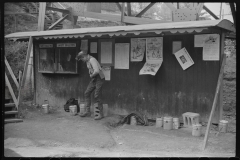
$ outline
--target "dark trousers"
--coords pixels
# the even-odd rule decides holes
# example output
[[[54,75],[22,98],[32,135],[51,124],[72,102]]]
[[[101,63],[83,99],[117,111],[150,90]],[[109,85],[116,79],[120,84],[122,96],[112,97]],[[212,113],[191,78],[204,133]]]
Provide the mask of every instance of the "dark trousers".
[[[95,103],[102,104],[102,87],[105,81],[105,79],[101,79],[99,75],[95,76],[97,77],[92,78],[84,94],[86,103],[86,108],[90,108],[91,102],[91,94],[95,89],[94,97]]]

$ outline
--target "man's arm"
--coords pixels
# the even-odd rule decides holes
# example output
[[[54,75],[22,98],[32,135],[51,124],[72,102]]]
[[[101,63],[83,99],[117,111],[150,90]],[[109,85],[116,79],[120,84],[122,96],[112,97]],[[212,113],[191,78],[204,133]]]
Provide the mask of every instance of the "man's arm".
[[[91,74],[90,75],[91,78],[97,76],[95,75],[99,74],[99,70],[98,66],[97,62],[98,63],[96,59],[95,58],[91,58],[90,61],[89,61],[92,66],[93,70],[93,73]]]

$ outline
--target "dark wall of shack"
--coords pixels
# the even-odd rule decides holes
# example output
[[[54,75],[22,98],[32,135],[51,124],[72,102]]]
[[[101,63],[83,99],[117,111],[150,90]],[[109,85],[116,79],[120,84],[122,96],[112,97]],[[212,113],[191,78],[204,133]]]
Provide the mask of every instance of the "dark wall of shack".
[[[111,67],[111,81],[105,81],[103,89],[103,103],[108,104],[109,108],[119,113],[119,114],[128,112],[129,113],[136,111],[147,114],[147,116],[152,118],[156,117],[165,116],[182,117],[182,113],[189,112],[195,112],[200,114],[201,121],[208,121],[212,106],[220,68],[220,61],[203,61],[202,47],[194,47],[194,34],[179,34],[181,35],[172,34],[172,35],[163,35],[163,63],[155,76],[149,75],[139,75],[139,71],[143,66],[145,62],[145,56],[142,62],[129,62],[129,69],[114,69],[114,66]],[[78,62],[78,74],[54,74],[38,73],[38,50],[37,45],[40,41],[34,40],[35,52],[35,79],[36,102],[42,104],[46,98],[49,100],[50,105],[62,108],[68,99],[72,97],[78,98],[78,100],[84,100],[84,92],[90,80],[87,67],[83,62]],[[187,50],[194,62],[194,65],[185,70],[183,70],[175,57],[172,53],[172,41],[176,40],[181,40],[183,45]],[[134,37],[142,38],[155,36],[159,38],[159,35],[151,34],[139,35],[139,36],[119,37],[112,37],[115,39],[115,43],[130,43],[130,39]],[[220,110],[219,109],[219,105],[217,105],[214,116],[213,122],[218,122]],[[90,51],[90,42],[96,42],[100,39],[109,39],[110,37],[93,38],[89,37],[88,42]],[[54,39],[55,40],[44,40],[44,42],[54,42],[63,41]],[[98,59],[98,54],[89,54],[91,55]],[[74,39],[80,44],[81,39]]]

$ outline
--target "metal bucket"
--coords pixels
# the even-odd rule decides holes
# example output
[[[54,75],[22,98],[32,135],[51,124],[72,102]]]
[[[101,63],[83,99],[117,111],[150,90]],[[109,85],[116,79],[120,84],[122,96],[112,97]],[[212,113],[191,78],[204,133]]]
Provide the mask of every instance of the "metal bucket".
[[[84,103],[80,103],[80,114],[86,113],[85,112],[85,104]]]
[[[219,132],[227,133],[225,132],[227,132],[228,121],[224,120],[220,120],[219,127]]]
[[[180,123],[179,122],[179,118],[173,118],[173,129],[179,129]]]
[[[130,124],[133,125],[137,125],[137,122],[135,116],[131,116],[131,119]]]
[[[76,114],[77,116],[77,105],[73,105],[69,106],[69,108],[71,115],[75,116]]]
[[[156,127],[158,128],[163,126],[163,118],[159,117],[161,118],[156,118]]]
[[[193,124],[192,131],[192,136],[199,136],[197,137],[201,136],[201,129],[202,125],[200,124],[195,124],[194,126]]]
[[[163,126],[164,129],[169,130],[173,129],[173,118],[171,117],[164,117],[164,121]]]
[[[48,100],[43,101],[46,103],[42,105],[43,113],[44,113],[48,114],[49,112],[49,104]]]

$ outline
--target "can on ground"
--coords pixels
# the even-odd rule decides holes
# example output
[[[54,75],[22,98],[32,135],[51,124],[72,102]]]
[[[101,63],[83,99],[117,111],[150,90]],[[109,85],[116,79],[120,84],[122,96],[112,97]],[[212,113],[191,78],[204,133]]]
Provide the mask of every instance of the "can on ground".
[[[173,129],[179,129],[180,123],[179,122],[179,118],[173,118]]]
[[[164,121],[163,126],[164,129],[169,130],[173,129],[173,118],[171,117],[164,117]]]
[[[137,122],[135,116],[131,116],[130,124],[133,125],[137,125]]]
[[[219,127],[219,132],[227,133],[225,132],[227,132],[228,122],[229,121],[224,120],[220,120]]]
[[[160,118],[156,118],[156,127],[158,128],[163,126],[163,118],[159,117]]]
[[[73,105],[69,106],[69,108],[71,115],[75,116],[76,114],[77,116],[77,105]]]
[[[192,136],[199,136],[197,137],[201,136],[201,132],[202,134],[201,130],[202,126],[201,124],[193,124],[192,131]]]

